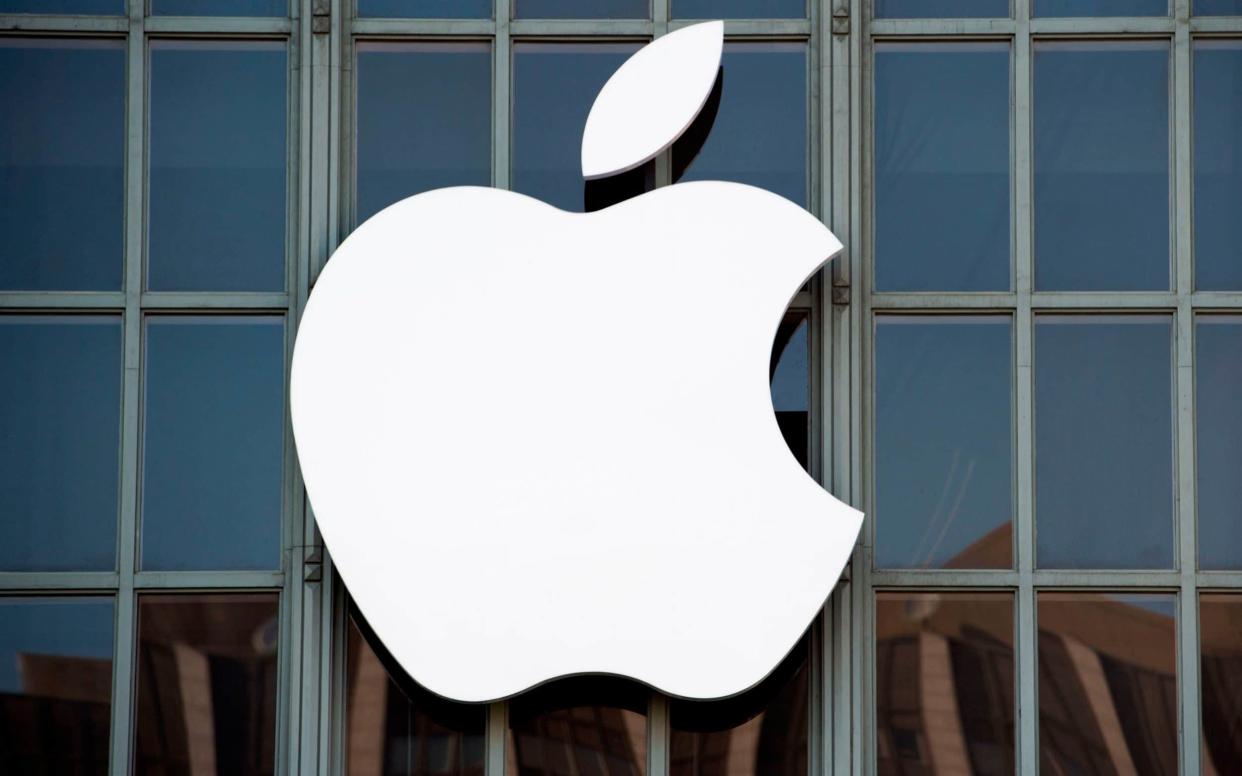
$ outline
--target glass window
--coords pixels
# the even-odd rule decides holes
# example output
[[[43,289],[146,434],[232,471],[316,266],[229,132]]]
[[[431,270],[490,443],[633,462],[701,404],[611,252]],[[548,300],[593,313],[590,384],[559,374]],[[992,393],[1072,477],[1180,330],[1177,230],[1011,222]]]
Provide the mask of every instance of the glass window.
[[[1193,49],[1194,111],[1193,123],[1194,175],[1194,259],[1196,288],[1211,290],[1242,290],[1242,219],[1237,218],[1242,209],[1242,40],[1195,40]]]
[[[880,774],[985,774],[992,776],[1015,773],[1014,611],[1012,594],[999,592],[960,593],[879,592],[875,601],[876,655],[876,744]]]
[[[1039,17],[1086,17],[1109,16],[1167,16],[1169,11],[1168,5],[1169,0],[1034,0],[1033,15]]]
[[[152,14],[160,15],[199,16],[287,16],[287,0],[150,0]]]
[[[151,46],[150,106],[148,287],[154,290],[185,291],[278,291],[284,288],[286,211],[286,83],[288,67],[284,43],[271,41],[152,41]]]
[[[753,18],[762,19],[791,18],[805,18],[807,13],[806,8],[806,0],[671,0],[671,11],[673,18],[690,19]]]
[[[1195,331],[1196,446],[1198,545],[1199,567],[1206,569],[1242,569],[1242,479],[1237,475],[1242,469],[1242,377],[1242,318],[1231,316],[1199,316]]]
[[[805,44],[792,42],[726,42],[723,57],[723,79],[719,110],[707,139],[698,155],[692,159],[678,158],[679,147],[673,148],[672,161],[675,173],[684,168],[683,180],[715,179],[742,182],[775,192],[805,207],[807,203],[808,145],[807,114],[807,65]]]
[[[649,691],[637,683],[609,677],[580,677],[551,682],[514,698],[509,705],[509,731],[506,776],[547,776],[565,774],[596,774],[602,776],[645,776],[647,755],[646,716]]]
[[[255,776],[273,773],[276,741],[278,604],[277,593],[241,593],[237,594],[156,594],[139,596],[138,621],[136,745],[134,773],[138,776],[201,772]]]
[[[1076,592],[1037,593],[1038,636],[1040,773],[1124,773],[1173,776],[1178,773],[1178,731],[1175,628],[1175,603],[1173,595]]]
[[[1168,43],[1160,41],[1082,42],[1044,41],[1034,44],[1034,148],[1035,285],[1038,290],[1160,290],[1169,288],[1169,162]]]
[[[584,182],[581,165],[581,139],[587,116],[598,92],[617,68],[641,46],[637,43],[519,43],[514,44],[513,66],[512,165],[512,189],[566,210],[581,212],[584,208]]]
[[[875,283],[877,291],[983,291],[1010,289],[1010,91],[1009,46],[1005,43],[877,43],[875,50]]]
[[[0,248],[0,289],[29,290],[120,290],[124,249],[125,41],[109,39],[78,39],[0,38],[0,104],[9,108],[0,111],[0,232],[5,236]]]
[[[1163,316],[1041,316],[1036,319],[1034,387],[1035,428],[1037,565],[1044,568],[1172,568],[1173,560],[1171,320]]]
[[[112,682],[113,622],[113,599],[104,597],[0,598],[0,771],[10,774],[107,774],[109,768],[110,710]]]
[[[284,375],[284,326],[281,318],[160,316],[148,319],[146,329],[144,446],[142,485],[142,568],[147,570],[240,569],[274,569],[280,565],[281,508],[283,487]]]
[[[492,0],[357,0],[357,12],[360,17],[446,18],[490,18],[492,14]]]
[[[778,424],[788,446],[803,468],[809,469],[810,405],[811,378],[810,367],[809,312],[787,312],[778,330],[774,343],[770,368],[770,386],[772,400]]]
[[[351,776],[483,776],[486,705],[453,703],[430,692],[413,682],[386,652],[355,611],[351,611],[348,634],[346,677],[346,771]]]
[[[112,570],[116,564],[122,361],[121,325],[118,318],[97,316],[0,316],[0,457],[0,571]]]
[[[951,18],[1010,17],[1010,0],[874,0],[874,14],[876,18]]]
[[[1242,773],[1242,643],[1242,594],[1205,593],[1200,596],[1199,607],[1200,647],[1200,679],[1202,691],[1202,720],[1201,772],[1207,774]]]
[[[1221,15],[1237,15],[1242,16],[1242,0],[1193,0],[1193,14],[1202,16]]]
[[[649,17],[649,0],[514,0],[514,12],[516,18],[546,18],[551,19],[600,18],[640,19]]]
[[[1012,326],[1008,316],[879,316],[875,323],[875,563],[880,568],[1012,568],[1013,446]]]
[[[744,694],[722,701],[698,702],[673,699],[670,704],[669,776],[803,776],[808,773],[809,685],[807,666],[807,644],[804,638],[764,681]]]
[[[457,185],[490,185],[492,150],[491,103],[492,61],[490,45],[482,42],[382,42],[360,41],[357,45],[356,102],[356,221],[358,225],[391,203],[423,191]]]
[[[65,14],[104,15],[121,15],[126,13],[125,0],[0,0],[0,13]],[[1,74],[4,68],[0,68]]]

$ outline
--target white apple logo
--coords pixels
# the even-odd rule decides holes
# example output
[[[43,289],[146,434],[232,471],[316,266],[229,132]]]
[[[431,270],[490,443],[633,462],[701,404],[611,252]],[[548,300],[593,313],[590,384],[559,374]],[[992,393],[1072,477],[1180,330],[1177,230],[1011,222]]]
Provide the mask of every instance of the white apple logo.
[[[815,217],[776,194],[732,182],[696,182],[663,187],[593,213],[569,213],[520,194],[480,187],[447,188],[406,198],[369,219],[340,246],[318,280],[301,322],[292,367],[291,407],[302,473],[326,546],[371,627],[412,678],[438,694],[469,703],[502,699],[559,676],[590,673],[631,676],[674,696],[709,700],[742,692],[762,680],[794,645],[831,592],[854,544],[863,516],[826,493],[795,461],[778,430],[768,388],[768,364],[775,332],[791,296],[841,245]],[[712,88],[721,55],[723,24],[714,21],[677,31],[640,50],[604,87],[588,119],[583,148],[584,171],[593,178],[635,167],[654,157],[687,128]]]

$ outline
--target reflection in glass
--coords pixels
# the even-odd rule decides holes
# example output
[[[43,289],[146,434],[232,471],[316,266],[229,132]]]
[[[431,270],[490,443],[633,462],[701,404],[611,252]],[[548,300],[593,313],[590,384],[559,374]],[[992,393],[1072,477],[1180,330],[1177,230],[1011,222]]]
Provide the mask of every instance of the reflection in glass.
[[[155,15],[200,16],[287,16],[287,0],[151,0],[151,13]]]
[[[361,41],[357,44],[356,105],[356,225],[391,203],[426,190],[459,185],[491,185],[491,98],[492,64],[490,45],[482,42],[383,42]]]
[[[1010,16],[1009,0],[874,0],[874,18],[965,18],[994,17],[1005,18]]]
[[[1194,15],[1204,16],[1221,15],[1228,16],[1235,15],[1242,16],[1242,0],[1193,0],[1192,6]]]
[[[763,19],[790,18],[806,18],[806,0],[671,0],[671,18],[684,19],[719,19],[740,18]]]
[[[1159,290],[1169,288],[1169,171],[1168,42],[1159,41],[1116,41],[1094,42],[1040,41],[1034,47],[1034,150],[1035,285],[1038,290]]]
[[[125,0],[0,0],[0,13],[65,14],[102,15],[121,15],[125,13]]]
[[[1242,569],[1242,477],[1237,476],[1242,469],[1242,364],[1242,318],[1230,316],[1198,316],[1195,331],[1195,374],[1197,505],[1197,531],[1199,567],[1206,569]]]
[[[113,637],[113,601],[109,598],[60,597],[38,598],[0,597],[0,774],[104,774],[108,773]]]
[[[286,210],[286,84],[288,69],[284,42],[267,41],[180,41],[151,42],[150,106],[148,287],[154,290],[189,291],[278,291],[284,288]]]
[[[1010,85],[1008,44],[986,43],[877,43],[875,50],[875,282],[878,291],[968,291],[1007,290],[1010,286]]]
[[[807,64],[805,44],[790,42],[726,42],[723,57],[723,86],[718,114],[705,144],[687,168],[682,180],[727,180],[746,183],[775,192],[803,206],[807,205],[808,138],[807,125]],[[674,153],[673,164],[675,170],[681,164]]]
[[[770,366],[770,384],[772,400],[778,424],[789,448],[804,469],[809,469],[810,405],[811,378],[810,369],[809,313],[804,311],[792,311],[787,313],[778,329],[773,348]]]
[[[189,317],[165,316],[149,318],[146,329],[141,568],[148,570],[243,569],[274,569],[279,567],[283,473],[284,391],[284,320],[274,317]]]
[[[1111,16],[1166,16],[1169,11],[1169,0],[1034,0],[1033,17],[1088,17]]]
[[[1015,773],[1014,611],[1012,594],[997,592],[963,593],[878,592],[875,603],[876,653],[876,740],[879,775],[890,776],[901,774],[970,774],[992,776]]]
[[[506,776],[576,776],[581,773],[602,776],[645,776],[647,755],[646,714],[649,692],[639,683],[608,677],[578,677],[551,682],[510,700]]]
[[[121,407],[122,342],[120,318],[97,316],[0,316],[0,571],[114,570],[115,566]]]
[[[512,189],[566,210],[582,212],[584,188],[581,166],[581,141],[586,118],[599,90],[618,67],[641,46],[636,43],[519,43],[514,44],[513,64],[512,161]]]
[[[140,595],[138,610],[137,696],[135,776],[214,773],[236,776],[270,776],[274,770],[277,687],[278,598],[276,593],[242,593],[238,594]]]
[[[125,85],[125,41],[118,39],[74,39],[0,38],[0,132],[0,247],[0,289],[29,290],[114,290],[121,289],[124,227]]]
[[[649,17],[649,0],[513,0],[515,18],[580,19],[601,18],[630,19],[640,19]]]
[[[357,12],[359,17],[441,18],[489,18],[492,14],[492,0],[357,0]]]
[[[381,647],[356,611],[351,611],[347,643],[345,744],[347,776],[483,776],[486,705],[451,703],[415,684]]]
[[[804,638],[768,677],[756,687],[738,696],[723,701],[703,702],[672,700],[670,706],[669,776],[806,776],[808,765],[807,740],[810,701],[807,662],[807,642]]]
[[[1036,319],[1034,339],[1035,477],[1036,505],[1037,565],[1044,568],[1172,568],[1173,560],[1171,320],[1163,316],[1041,316]]]
[[[1220,774],[1242,773],[1242,594],[1203,593],[1199,601],[1200,649],[1200,680],[1202,691],[1202,744],[1201,748],[1202,772]]]
[[[875,565],[886,568],[1012,568],[1013,442],[1011,322],[1007,316],[881,316],[876,319],[875,350]]]
[[[1178,774],[1178,731],[1174,596],[1161,594],[1057,593],[1040,592],[1037,596],[1038,637],[1040,773],[1139,774],[1150,776]]]
[[[1193,43],[1194,217],[1194,248],[1195,288],[1211,290],[1242,290],[1242,222],[1237,216],[1242,210],[1242,40],[1200,40]],[[1242,1],[1236,11],[1242,14]]]

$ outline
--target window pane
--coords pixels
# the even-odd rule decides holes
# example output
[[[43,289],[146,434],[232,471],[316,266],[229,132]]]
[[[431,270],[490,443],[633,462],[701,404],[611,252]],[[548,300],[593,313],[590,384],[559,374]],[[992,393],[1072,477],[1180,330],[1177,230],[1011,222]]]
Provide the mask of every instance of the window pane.
[[[1242,318],[1199,316],[1195,330],[1196,446],[1198,545],[1199,567],[1206,569],[1242,569],[1242,479],[1237,475],[1242,469],[1242,364]]]
[[[151,13],[157,15],[212,16],[287,16],[287,0],[151,0]]]
[[[492,148],[491,107],[492,60],[489,43],[405,43],[360,41],[357,45],[356,221],[358,225],[389,204],[422,191],[457,185],[490,185]]]
[[[281,510],[283,485],[284,375],[283,363],[284,331],[282,318],[171,317],[150,318],[146,325],[145,402],[142,507],[142,568],[149,570],[188,569],[274,569],[280,565]]]
[[[514,10],[516,18],[613,18],[632,19],[647,18],[650,14],[648,0],[514,0]]]
[[[413,682],[383,649],[363,624],[356,612],[351,612],[348,635],[346,678],[346,726],[347,774],[354,776],[483,776],[486,705],[453,703],[430,692]]]
[[[274,593],[147,595],[139,596],[135,775],[142,776],[199,772],[259,776],[273,773],[277,700],[278,596]]]
[[[787,313],[778,330],[774,344],[770,369],[770,390],[778,424],[789,448],[804,469],[809,469],[810,403],[811,379],[810,368],[809,313],[804,311],[792,311]]]
[[[1128,773],[1154,776],[1178,774],[1178,732],[1174,596],[1161,594],[1133,595],[1078,592],[1037,594],[1038,633],[1040,773]]]
[[[1012,568],[1013,440],[1011,322],[1006,316],[954,317],[877,317],[875,340],[875,564],[884,568]]]
[[[947,18],[1010,17],[1009,0],[874,0],[874,14],[876,18]]]
[[[1034,126],[1035,283],[1038,290],[1152,290],[1169,288],[1169,232],[1168,45],[1164,42],[1040,42],[1035,45]]]
[[[1242,773],[1242,594],[1212,594],[1201,594],[1199,606],[1200,644],[1200,678],[1202,689],[1202,773]]]
[[[0,571],[114,570],[118,500],[122,357],[121,325],[118,318],[77,316],[0,316],[0,457]]]
[[[1242,41],[1197,40],[1194,44],[1194,164],[1194,257],[1197,289],[1230,290],[1242,289],[1242,219],[1237,218],[1242,209]]]
[[[357,12],[360,17],[448,18],[490,18],[492,14],[492,0],[357,0]]]
[[[1039,17],[1148,16],[1168,16],[1168,0],[1034,0],[1033,15]]]
[[[5,237],[0,247],[0,289],[33,290],[117,290],[121,288],[124,232],[125,44],[124,40],[9,38],[0,40],[0,104],[9,107],[0,111],[0,231]]]
[[[193,291],[278,291],[284,288],[286,213],[286,94],[287,60],[284,43],[261,41],[156,41],[151,44],[150,108],[148,286],[153,290]]]
[[[1193,14],[1202,16],[1219,15],[1242,15],[1242,0],[1193,0]]]
[[[1015,773],[1014,628],[1013,597],[1010,593],[914,593],[882,592],[876,594],[876,742],[880,774],[977,774],[991,776]]]
[[[672,18],[688,19],[757,18],[761,19],[780,18],[806,18],[806,0],[672,0]]]
[[[723,84],[718,114],[706,142],[697,156],[690,161],[682,180],[716,179],[743,182],[775,192],[805,207],[807,203],[808,143],[807,114],[806,47],[803,43],[781,42],[726,42],[723,56]],[[673,165],[676,170],[689,161],[677,158],[678,147],[673,150]]]
[[[581,164],[581,140],[587,116],[599,90],[618,67],[641,46],[633,43],[516,43],[513,57],[512,188],[566,210],[582,212],[584,187]]]
[[[1048,568],[1172,568],[1173,562],[1171,322],[1163,316],[1040,316],[1035,327],[1035,414],[1037,566]]]
[[[597,774],[609,776],[642,776],[646,773],[647,743],[646,739],[648,690],[638,683],[607,677],[582,677],[555,681],[523,694],[510,701],[509,710],[510,727],[506,771],[507,776],[550,776],[554,774]]]
[[[125,0],[0,0],[0,13],[66,14],[107,15],[121,15],[126,13]]]
[[[982,291],[1010,289],[1010,95],[1009,46],[1003,43],[878,43],[875,50],[875,283],[878,291]]]
[[[743,694],[723,701],[697,702],[673,699],[670,703],[669,776],[805,776],[808,772],[809,680],[807,668],[807,644],[804,638],[775,671],[756,687]]]

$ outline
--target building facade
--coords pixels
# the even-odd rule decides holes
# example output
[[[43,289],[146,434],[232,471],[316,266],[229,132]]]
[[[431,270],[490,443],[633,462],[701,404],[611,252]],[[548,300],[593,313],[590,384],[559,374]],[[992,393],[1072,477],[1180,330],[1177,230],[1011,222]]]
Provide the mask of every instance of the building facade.
[[[1242,1],[1220,0],[0,0],[0,582],[0,772],[18,774],[349,774],[353,776],[785,776],[795,774],[1242,774],[1242,216]],[[727,19],[721,104],[711,136],[693,158],[675,147],[652,164],[647,185],[706,178],[751,182],[800,203],[834,229],[846,251],[793,298],[772,353],[773,407],[792,452],[827,489],[868,515],[849,570],[804,639],[765,682],[740,697],[708,703],[672,699],[616,677],[568,678],[486,707],[454,704],[412,685],[368,630],[321,543],[300,480],[287,412],[288,365],[299,314],[332,248],[377,209],[420,190],[467,183],[514,189],[570,210],[584,207],[577,151],[587,109],[609,74],[645,41],[703,17]]]

